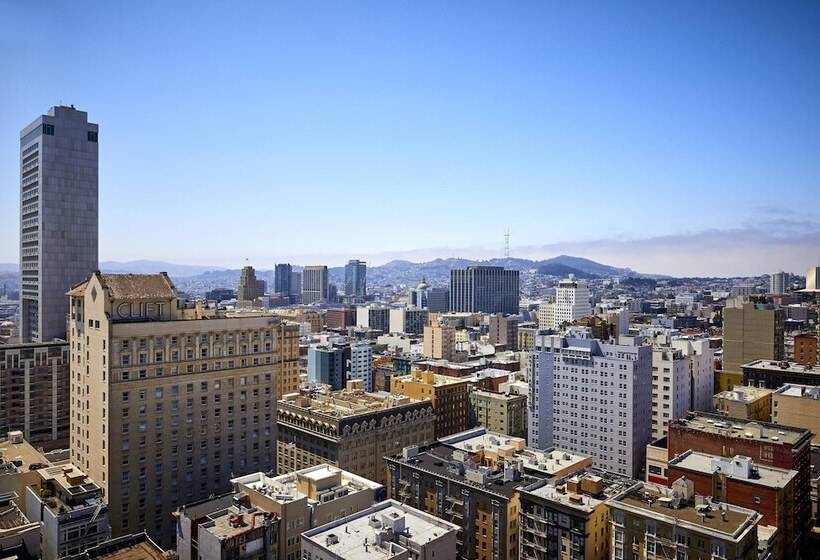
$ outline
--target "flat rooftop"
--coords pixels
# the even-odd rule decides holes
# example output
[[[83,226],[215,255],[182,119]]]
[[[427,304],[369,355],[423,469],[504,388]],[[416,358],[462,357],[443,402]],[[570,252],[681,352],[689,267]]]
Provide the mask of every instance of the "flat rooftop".
[[[774,488],[783,488],[797,475],[797,471],[784,469],[753,463],[753,469],[748,477],[738,472],[733,472],[724,468],[720,468],[719,462],[725,463],[733,460],[714,455],[693,451],[689,451],[669,461],[669,467],[675,467],[704,474],[710,475],[719,470],[730,479],[747,481],[753,484]]]
[[[397,535],[417,546],[422,546],[441,537],[447,533],[457,531],[459,527],[434,516],[389,499],[358,513],[303,533],[304,538],[347,560],[392,559],[406,554],[407,549],[393,541],[389,541],[380,547],[376,545],[378,533],[389,527],[401,528]]]
[[[774,391],[776,396],[780,396],[801,398],[817,400],[820,400],[820,387],[795,384],[786,384]]]
[[[767,360],[756,360],[741,366],[742,370],[750,369],[761,370],[774,373],[805,375],[820,375],[820,368],[816,367],[811,367],[802,365],[795,362]]]
[[[368,489],[376,490],[381,489],[382,485],[329,464],[322,464],[274,477],[270,477],[261,472],[255,473],[232,479],[232,483],[241,485],[251,490],[258,492],[279,503],[287,503],[305,498],[310,501],[317,501],[320,495],[326,491],[347,490],[346,495]],[[302,479],[313,482],[318,491],[317,495],[311,496],[304,493],[300,487],[300,483]]]
[[[424,402],[401,395],[394,395],[386,392],[366,393],[362,391],[350,391],[346,390],[328,391],[323,388],[315,388],[309,392],[295,393],[286,396],[278,402],[280,406],[291,406],[304,409],[308,412],[315,412],[339,418],[343,418],[391,409],[398,407],[418,404]]]
[[[687,418],[672,420],[669,426],[684,426],[708,433],[741,439],[760,440],[767,440],[774,443],[795,444],[805,437],[811,438],[811,432],[805,429],[743,419],[710,414],[699,412],[690,414]]]
[[[437,374],[430,372],[414,371],[407,375],[397,376],[392,376],[392,381],[403,383],[420,383],[436,387],[459,384],[465,384],[468,382],[466,378]]]
[[[724,503],[713,503],[702,517],[693,503],[687,503],[677,508],[662,506],[661,499],[671,497],[671,489],[646,483],[635,487],[625,494],[614,499],[613,504],[624,504],[641,512],[644,516],[661,520],[665,517],[684,522],[700,529],[720,533],[733,540],[737,537],[746,526],[756,520],[760,516],[756,512]],[[719,508],[725,508],[725,517],[721,512]]]
[[[132,534],[110,540],[90,549],[85,552],[68,558],[72,560],[85,560],[89,559],[108,560],[168,560],[163,551],[144,533]]]
[[[19,463],[18,467],[21,472],[26,472],[30,470],[28,466],[35,465],[47,466],[51,463],[37,450],[24,440],[14,443],[12,437],[4,440],[0,441],[0,456],[4,463],[12,462]],[[0,476],[7,471],[0,464]]]
[[[206,516],[208,520],[202,523],[199,527],[199,532],[207,532],[222,540],[229,539],[246,533],[250,530],[261,527],[264,520],[275,516],[271,513],[231,506],[227,508],[213,513]]]
[[[592,471],[587,471],[566,477],[555,483],[548,483],[522,490],[528,494],[587,513],[591,512],[604,502],[624,492],[637,483],[635,480],[619,477],[611,473]],[[600,488],[600,492],[594,494],[582,491],[574,492],[568,489],[567,482],[574,483],[581,486],[582,481],[587,481]]]
[[[741,402],[754,402],[769,395],[773,392],[771,389],[749,386],[737,386],[731,390],[727,390],[716,394],[715,397],[726,400]]]

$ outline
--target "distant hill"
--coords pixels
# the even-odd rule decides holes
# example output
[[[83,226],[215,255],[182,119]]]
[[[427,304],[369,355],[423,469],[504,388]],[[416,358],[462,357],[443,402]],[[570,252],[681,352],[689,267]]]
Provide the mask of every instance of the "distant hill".
[[[552,263],[540,266],[537,269],[541,274],[551,276],[566,277],[572,274],[581,279],[587,279],[600,277],[596,274],[591,274],[582,270],[558,263]]]
[[[5,273],[14,274],[18,273],[18,263],[0,263],[0,273]]]
[[[217,271],[228,270],[223,267],[208,265],[181,265],[160,261],[140,260],[126,262],[106,261],[100,263],[100,268],[102,272],[111,273],[124,273],[145,274],[161,272],[166,272],[173,277],[188,277],[195,276],[212,271]]]

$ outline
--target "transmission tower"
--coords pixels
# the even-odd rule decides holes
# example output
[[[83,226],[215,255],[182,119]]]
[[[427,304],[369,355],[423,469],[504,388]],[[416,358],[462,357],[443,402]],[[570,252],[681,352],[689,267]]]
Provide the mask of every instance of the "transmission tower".
[[[507,228],[504,236],[505,238],[504,251],[504,255],[505,259],[510,257],[510,247],[509,243],[510,239],[510,232],[509,228]]]

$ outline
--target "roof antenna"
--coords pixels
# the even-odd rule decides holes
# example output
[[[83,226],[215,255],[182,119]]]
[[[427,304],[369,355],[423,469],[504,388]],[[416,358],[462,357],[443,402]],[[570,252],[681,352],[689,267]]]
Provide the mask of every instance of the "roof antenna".
[[[510,237],[510,232],[509,228],[507,228],[504,236],[505,238],[504,253],[504,257],[508,259],[509,259],[510,255],[510,247],[509,243]]]

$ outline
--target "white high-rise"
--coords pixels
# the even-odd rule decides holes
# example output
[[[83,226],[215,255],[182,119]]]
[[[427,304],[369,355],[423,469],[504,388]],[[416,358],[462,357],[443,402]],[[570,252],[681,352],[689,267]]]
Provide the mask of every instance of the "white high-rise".
[[[671,346],[680,350],[689,360],[692,395],[691,410],[696,411],[712,412],[713,408],[714,380],[715,371],[714,366],[714,350],[711,348],[709,338],[704,336],[697,337],[679,336],[671,339]]]
[[[562,324],[570,322],[592,314],[592,308],[590,302],[590,292],[585,282],[577,279],[571,273],[568,278],[560,281],[556,290],[556,296],[553,314],[553,329],[558,330]]]
[[[537,385],[537,394],[530,388],[530,410],[539,412],[539,417],[530,416],[530,434],[538,433],[538,440],[529,443],[547,444],[576,453],[591,456],[599,468],[636,478],[644,463],[646,446],[651,438],[650,410],[652,399],[651,379],[652,349],[639,337],[621,336],[617,344],[605,343],[591,337],[587,329],[570,329],[567,336],[537,336],[530,380]],[[549,426],[540,415],[552,408],[552,436],[551,441],[542,432]]]
[[[777,272],[771,275],[770,280],[770,287],[769,292],[772,294],[784,294],[787,290],[789,286],[791,278],[789,273],[780,271],[782,272]]]
[[[653,349],[652,366],[652,436],[653,440],[666,435],[669,421],[685,417],[687,412],[691,409],[691,393],[690,360],[679,349],[670,347],[657,347]]]

